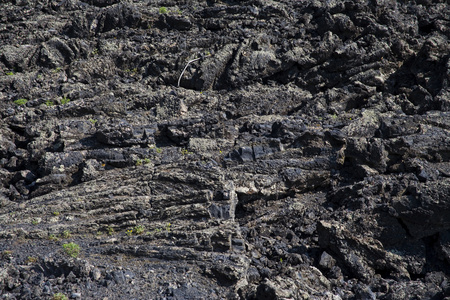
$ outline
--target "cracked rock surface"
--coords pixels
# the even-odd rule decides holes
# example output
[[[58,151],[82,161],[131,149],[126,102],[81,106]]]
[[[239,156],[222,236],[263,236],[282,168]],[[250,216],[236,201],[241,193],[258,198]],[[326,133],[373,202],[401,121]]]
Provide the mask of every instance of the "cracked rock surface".
[[[11,299],[117,299],[450,299],[450,6],[445,0],[381,1],[280,1],[62,0],[17,0],[0,2],[0,298]]]

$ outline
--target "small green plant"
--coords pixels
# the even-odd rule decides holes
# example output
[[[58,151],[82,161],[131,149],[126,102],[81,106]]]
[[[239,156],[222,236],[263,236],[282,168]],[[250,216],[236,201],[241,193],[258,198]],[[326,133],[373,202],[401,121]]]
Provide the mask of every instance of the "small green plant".
[[[126,233],[128,236],[132,236],[133,231],[134,230],[130,229],[126,231]]]
[[[48,106],[53,106],[54,105],[53,101],[49,100],[48,100],[44,103]]]
[[[38,219],[33,219],[31,222],[32,225],[36,225],[40,223]]]
[[[53,214],[55,216],[59,216],[60,214],[60,212],[56,211],[54,211]]]
[[[14,101],[15,104],[21,106],[21,105],[25,105],[28,101],[27,99],[20,98],[22,99],[18,99]]]
[[[70,99],[64,96],[61,100],[61,104],[64,105],[70,102]]]
[[[62,237],[66,239],[71,237],[71,234],[69,230],[65,230],[64,232],[63,230]]]
[[[282,257],[281,259],[280,257],[280,263],[284,262],[283,261]]]
[[[136,166],[140,166],[144,164],[148,164],[152,161],[148,158],[143,158],[145,159],[137,159],[135,164]]]
[[[13,252],[14,251],[8,250],[4,250],[2,253],[2,257],[7,258],[11,257]]]
[[[166,231],[170,232],[171,230],[171,223],[167,223],[166,226]]]
[[[28,256],[28,257],[25,263],[28,264],[32,264],[36,263],[38,259],[36,257]]]
[[[63,69],[60,67],[55,68],[52,72],[54,73],[57,73],[61,71]]]
[[[159,9],[159,13],[162,14],[167,14],[168,13],[168,9],[165,7],[160,7]]]
[[[194,154],[186,149],[182,149],[181,152],[182,155]]]
[[[57,241],[60,239],[57,238],[55,234],[50,234],[48,237],[49,240],[53,241]]]
[[[52,300],[68,300],[67,296],[66,296],[62,293],[57,293],[53,295]]]
[[[142,234],[145,230],[144,226],[140,225],[138,225],[133,228],[133,232],[138,235]]]
[[[160,154],[163,152],[161,148],[156,148],[156,152]]]
[[[108,226],[107,229],[107,234],[111,236],[112,235],[115,233],[114,227],[113,229],[111,226]]]
[[[99,54],[99,52],[98,48],[94,48],[91,53],[93,56],[94,54],[94,56]]]
[[[134,69],[126,69],[125,72],[128,73],[137,73],[138,71],[138,69],[136,68],[132,68]]]
[[[93,124],[97,123],[97,119],[94,119],[90,118],[89,121]]]
[[[15,74],[11,71],[4,73],[8,76],[11,76]]]
[[[78,257],[78,256],[80,252],[80,247],[78,244],[71,242],[72,243],[63,244],[63,248],[66,254],[74,258]]]

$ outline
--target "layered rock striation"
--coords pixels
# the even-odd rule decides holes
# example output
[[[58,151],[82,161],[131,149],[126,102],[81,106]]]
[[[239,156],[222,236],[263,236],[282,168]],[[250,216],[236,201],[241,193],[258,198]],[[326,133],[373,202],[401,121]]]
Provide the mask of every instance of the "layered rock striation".
[[[450,19],[450,7],[446,1],[220,1],[18,0],[0,2],[0,295],[6,299],[56,299],[62,297],[88,299],[440,299],[450,296]]]

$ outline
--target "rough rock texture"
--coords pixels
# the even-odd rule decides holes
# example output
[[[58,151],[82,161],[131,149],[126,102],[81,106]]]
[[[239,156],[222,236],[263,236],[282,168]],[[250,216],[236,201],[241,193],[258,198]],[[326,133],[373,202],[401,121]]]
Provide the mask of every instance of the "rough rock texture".
[[[55,299],[62,294],[73,299],[440,299],[450,297],[450,6],[445,0],[267,1],[221,1],[17,0],[0,2],[0,295],[2,299]],[[72,242],[80,246],[80,253],[66,253],[64,246]]]

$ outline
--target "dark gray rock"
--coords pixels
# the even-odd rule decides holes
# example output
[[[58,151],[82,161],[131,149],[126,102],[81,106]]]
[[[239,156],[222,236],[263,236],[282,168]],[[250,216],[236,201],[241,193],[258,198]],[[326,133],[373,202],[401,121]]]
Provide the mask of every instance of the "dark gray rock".
[[[326,270],[330,270],[335,266],[336,262],[336,260],[330,255],[326,252],[324,251],[321,255],[320,259],[319,264],[320,267]]]
[[[22,0],[2,3],[0,14],[0,268],[0,289],[6,298],[41,299],[60,293],[72,299],[217,299],[442,299],[449,295],[450,258],[449,233],[450,123],[449,113],[449,5],[441,1],[351,1],[158,1],[89,0],[41,1]],[[77,258],[67,254],[63,246],[73,242],[81,247]]]

